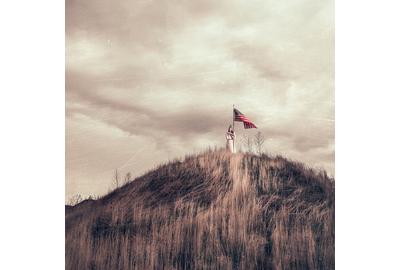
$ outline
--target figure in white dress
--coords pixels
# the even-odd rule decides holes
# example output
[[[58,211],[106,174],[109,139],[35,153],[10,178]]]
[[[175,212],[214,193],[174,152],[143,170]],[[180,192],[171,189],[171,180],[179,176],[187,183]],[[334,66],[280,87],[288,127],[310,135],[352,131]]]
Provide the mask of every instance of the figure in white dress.
[[[230,125],[226,134],[226,141],[227,139],[226,145],[226,149],[232,153],[235,153],[235,148],[234,143],[235,137],[235,133],[232,127],[232,125]]]

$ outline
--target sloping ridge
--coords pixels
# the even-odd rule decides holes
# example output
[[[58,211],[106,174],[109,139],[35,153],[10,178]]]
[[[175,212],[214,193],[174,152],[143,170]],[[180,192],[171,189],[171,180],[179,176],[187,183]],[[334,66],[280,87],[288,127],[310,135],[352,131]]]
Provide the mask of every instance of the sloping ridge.
[[[316,172],[300,163],[289,161],[282,157],[272,157],[238,153],[233,155],[221,150],[191,156],[163,165],[99,199],[85,201],[75,206],[66,208],[66,269],[334,269],[334,180],[328,177],[325,172]]]

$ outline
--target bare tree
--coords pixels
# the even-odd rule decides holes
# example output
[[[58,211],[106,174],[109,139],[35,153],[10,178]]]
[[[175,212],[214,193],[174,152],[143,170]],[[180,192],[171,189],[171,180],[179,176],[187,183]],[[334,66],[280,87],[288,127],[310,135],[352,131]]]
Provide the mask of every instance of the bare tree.
[[[130,182],[132,177],[130,172],[129,172],[125,175],[124,184],[126,184]]]
[[[73,206],[77,204],[78,204],[83,201],[83,199],[82,195],[78,194],[76,194],[72,196],[68,199],[68,203],[66,204]]]
[[[114,188],[118,188],[119,186],[119,176],[118,169],[116,169],[115,172],[113,180],[113,184]]]
[[[254,142],[256,150],[258,155],[260,155],[262,154],[264,150],[263,146],[265,142],[265,138],[259,130],[256,135],[254,137]]]
[[[242,146],[243,145],[245,150],[250,153],[253,152],[253,142],[252,138],[248,137],[250,136],[245,135],[241,138],[242,142]]]

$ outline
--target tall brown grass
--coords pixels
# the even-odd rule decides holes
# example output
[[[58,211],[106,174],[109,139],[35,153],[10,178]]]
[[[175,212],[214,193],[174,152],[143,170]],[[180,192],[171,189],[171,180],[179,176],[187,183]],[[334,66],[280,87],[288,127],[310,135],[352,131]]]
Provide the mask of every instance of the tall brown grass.
[[[191,156],[163,165],[97,200],[88,200],[66,210],[66,269],[262,269],[334,269],[334,181],[323,172],[317,172],[299,163],[289,161],[281,157],[272,157],[240,153],[233,155],[221,150]]]

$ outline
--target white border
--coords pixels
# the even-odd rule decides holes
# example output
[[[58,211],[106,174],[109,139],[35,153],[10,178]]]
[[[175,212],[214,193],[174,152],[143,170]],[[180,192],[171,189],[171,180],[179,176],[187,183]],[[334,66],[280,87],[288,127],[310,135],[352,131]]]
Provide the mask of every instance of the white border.
[[[0,6],[0,109],[1,137],[0,141],[1,163],[0,205],[1,209],[0,234],[1,255],[0,269],[64,269],[64,140],[64,45],[64,1],[2,1]]]
[[[0,269],[64,269],[64,263],[64,34],[64,1],[8,1],[0,6],[0,31],[1,35],[0,58],[0,121],[2,129],[0,143],[1,167],[0,209],[2,217],[0,225],[2,255]],[[400,262],[397,258],[399,238],[399,206],[400,178],[397,170],[399,161],[399,102],[399,52],[400,44],[398,36],[399,8],[397,1],[351,1],[337,0],[336,5],[336,204],[336,269],[400,269]]]
[[[399,159],[399,103],[399,49],[398,26],[400,25],[398,12],[399,8],[397,1],[342,1],[336,1],[336,206],[336,269],[400,269],[400,262],[397,257],[398,250],[400,222],[399,217],[399,206],[400,178],[397,171]]]

